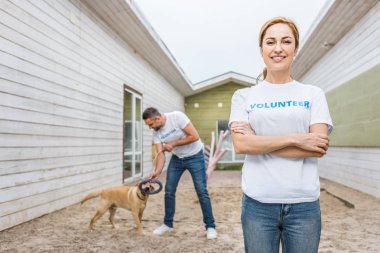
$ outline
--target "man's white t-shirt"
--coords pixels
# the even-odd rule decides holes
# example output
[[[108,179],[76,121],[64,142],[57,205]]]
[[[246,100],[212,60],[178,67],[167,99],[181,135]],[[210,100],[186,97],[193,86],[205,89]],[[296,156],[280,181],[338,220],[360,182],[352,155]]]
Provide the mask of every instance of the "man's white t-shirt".
[[[229,124],[235,121],[249,122],[257,135],[265,136],[298,133],[308,133],[311,125],[317,123],[326,123],[329,127],[329,134],[332,130],[332,122],[324,92],[316,86],[302,84],[296,81],[284,84],[272,84],[265,81],[259,85],[237,90],[232,98],[231,114]],[[244,193],[255,200],[265,203],[295,203],[316,201],[319,197],[320,187],[317,165],[317,158],[284,158],[269,154],[247,155],[243,166],[242,187]]]
[[[182,130],[190,123],[190,119],[183,113],[179,111],[175,111],[168,113],[164,113],[166,120],[165,124],[162,128],[157,131],[153,131],[153,140],[154,144],[163,143],[167,143],[181,139],[186,138],[186,134]],[[196,154],[203,149],[203,145],[199,138],[197,141],[181,146],[177,146],[173,148],[173,152],[180,158],[188,157]]]

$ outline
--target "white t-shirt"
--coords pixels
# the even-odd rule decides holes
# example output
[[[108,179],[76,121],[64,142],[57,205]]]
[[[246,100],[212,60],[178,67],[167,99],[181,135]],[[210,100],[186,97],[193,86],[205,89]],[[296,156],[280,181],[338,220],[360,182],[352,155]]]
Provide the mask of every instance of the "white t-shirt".
[[[329,134],[332,130],[332,122],[324,92],[320,88],[310,85],[305,85],[295,81],[284,84],[272,84],[265,81],[259,85],[237,90],[232,98],[231,114],[229,124],[235,121],[242,121],[249,122],[257,135],[276,135],[296,133],[308,133],[310,125],[317,123],[324,123],[329,125]],[[316,201],[319,197],[320,187],[317,165],[317,158],[284,158],[269,154],[247,155],[243,166],[242,187],[244,193],[255,200],[265,203],[295,203]]]
[[[153,132],[153,140],[154,144],[162,143],[166,143],[177,140],[182,139],[186,137],[186,135],[182,130],[190,123],[190,119],[183,113],[178,111],[168,113],[163,113],[166,117],[166,121],[164,126],[159,130]],[[181,146],[177,146],[173,148],[173,152],[180,158],[188,157],[197,154],[203,147],[202,143],[199,138],[197,141]]]

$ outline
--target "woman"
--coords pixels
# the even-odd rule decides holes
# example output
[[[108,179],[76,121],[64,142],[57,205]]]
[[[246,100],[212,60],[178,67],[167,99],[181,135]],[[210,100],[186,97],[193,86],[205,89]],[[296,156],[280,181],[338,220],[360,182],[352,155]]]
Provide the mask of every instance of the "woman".
[[[283,253],[311,253],[318,252],[321,227],[321,219],[319,203],[319,197],[320,187],[316,159],[326,154],[329,142],[328,134],[332,131],[332,124],[325,96],[322,90],[316,86],[302,84],[292,79],[291,74],[291,65],[299,45],[299,35],[297,27],[291,20],[281,17],[276,17],[264,24],[260,32],[259,41],[260,51],[266,66],[263,73],[264,81],[258,85],[236,91],[233,96],[230,120],[230,124],[235,152],[241,154],[247,154],[243,167],[242,184],[243,194],[242,209],[242,223],[245,247],[245,252],[255,252],[266,253],[279,252],[280,240]]]

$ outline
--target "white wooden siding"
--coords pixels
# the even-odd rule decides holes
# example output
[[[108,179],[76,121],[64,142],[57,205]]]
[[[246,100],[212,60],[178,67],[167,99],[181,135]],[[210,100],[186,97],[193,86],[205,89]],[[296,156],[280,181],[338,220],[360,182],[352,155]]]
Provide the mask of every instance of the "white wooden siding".
[[[347,147],[343,148],[331,147],[328,151],[328,155],[323,158],[319,161],[319,168],[321,176],[356,189],[378,197],[380,197],[380,148],[351,148]]]
[[[364,72],[379,64],[380,64],[380,49],[379,45],[380,37],[380,2],[379,2],[333,47],[331,48],[329,52],[308,71],[300,80],[304,83],[314,84],[322,88],[327,92],[341,85]]]
[[[380,37],[380,3],[378,3],[332,48],[327,54],[304,75],[300,80],[305,83],[313,84],[321,87],[327,92],[341,85],[377,65],[380,64],[380,49],[379,45]],[[345,148],[335,147],[329,149],[327,156],[320,161],[320,171],[321,176],[338,182],[361,191],[380,197],[380,153],[379,148]]]
[[[143,109],[149,106],[157,106],[161,111],[183,110],[184,98],[152,67],[79,1],[21,0],[1,0],[0,5],[0,179],[0,231],[7,228],[75,203],[86,193],[98,188],[121,184],[122,180],[123,94],[123,85],[126,84],[143,94]],[[143,164],[145,174],[151,170],[151,131],[144,126],[143,135]]]

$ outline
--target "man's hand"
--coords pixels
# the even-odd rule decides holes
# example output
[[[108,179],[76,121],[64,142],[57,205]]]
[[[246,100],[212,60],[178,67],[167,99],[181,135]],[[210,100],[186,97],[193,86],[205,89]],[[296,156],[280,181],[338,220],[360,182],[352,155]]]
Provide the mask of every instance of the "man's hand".
[[[163,151],[166,152],[172,152],[172,151],[174,147],[173,143],[171,142],[167,143],[163,143]]]
[[[155,169],[154,171],[150,172],[148,176],[148,178],[158,178],[161,174],[161,172],[157,172]]]

